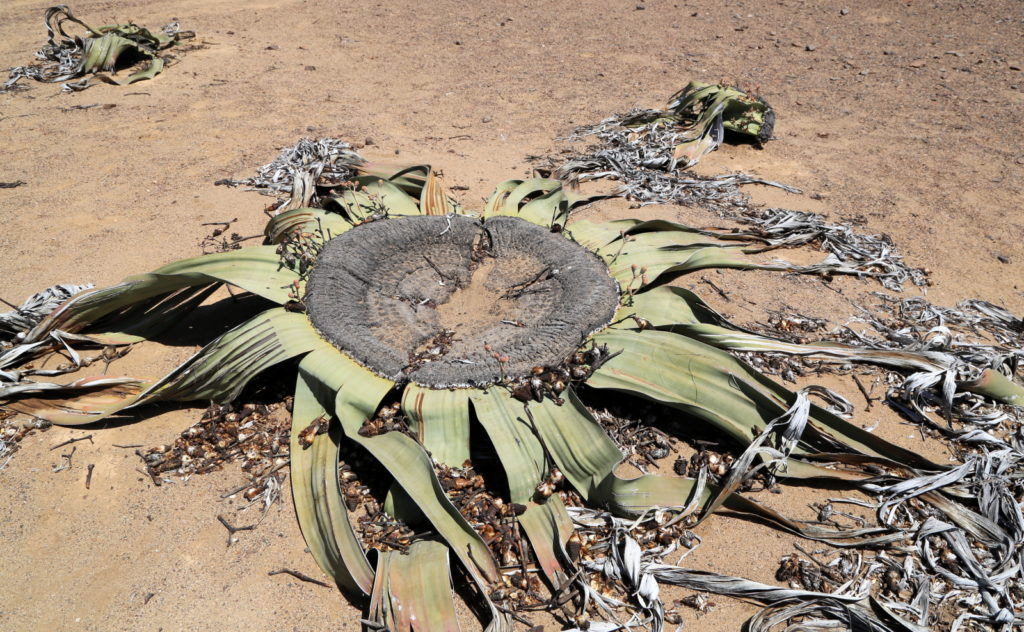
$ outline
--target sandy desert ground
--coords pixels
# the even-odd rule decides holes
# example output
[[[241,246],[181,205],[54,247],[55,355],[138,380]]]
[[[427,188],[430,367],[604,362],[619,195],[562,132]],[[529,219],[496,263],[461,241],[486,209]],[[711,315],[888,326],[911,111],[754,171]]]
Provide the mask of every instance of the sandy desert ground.
[[[433,164],[466,207],[474,208],[500,180],[529,175],[528,155],[548,153],[573,128],[637,106],[657,107],[692,78],[756,86],[778,111],[776,138],[762,149],[727,145],[699,163],[700,174],[744,171],[801,188],[805,195],[748,187],[756,202],[812,211],[891,237],[911,265],[929,269],[933,286],[906,290],[943,306],[978,297],[1024,315],[1024,71],[1024,5],[1018,2],[729,2],[656,0],[612,2],[345,2],[282,0],[274,2],[83,0],[72,7],[87,22],[133,21],[155,27],[175,19],[199,35],[156,79],[124,87],[103,85],[65,96],[56,85],[32,84],[26,92],[0,94],[0,181],[25,181],[25,186],[0,190],[0,297],[15,303],[49,285],[68,282],[104,284],[198,253],[209,222],[239,219],[232,229],[246,236],[261,232],[267,198],[214,184],[218,179],[244,177],[301,137],[336,137],[362,144],[365,157]],[[240,473],[230,469],[157,488],[137,470],[137,457],[113,444],[165,444],[196,419],[201,409],[182,407],[139,416],[139,421],[72,430],[56,428],[29,438],[0,474],[0,630],[356,630],[360,614],[335,591],[266,572],[283,566],[323,577],[304,547],[286,495],[261,524],[227,549],[218,513],[248,524],[257,515],[219,497],[240,482]],[[757,272],[720,274],[707,273],[734,298],[726,303],[695,276],[681,280],[738,323],[762,322],[769,309],[792,309],[843,324],[879,285],[854,279],[822,280]],[[703,546],[687,560],[693,566],[772,582],[780,558],[793,551],[794,538],[746,520],[720,515],[702,525]],[[46,37],[41,18],[46,3],[6,0],[0,7],[0,68],[28,63]],[[150,345],[111,365],[111,374],[163,374],[195,350],[187,336],[171,347]],[[602,217],[657,216],[706,225],[718,219],[703,209],[658,206],[635,210],[616,200],[585,211]],[[718,608],[703,617],[681,608],[688,630],[735,630],[756,608],[718,598]],[[943,454],[895,416],[875,408],[862,421],[915,450]],[[806,518],[814,491],[788,487],[771,505]],[[95,440],[78,442],[72,468],[53,474],[59,442],[91,433]],[[852,381],[835,380],[830,385],[857,401]],[[83,485],[89,463],[95,466],[90,490]],[[669,602],[687,593],[669,590]]]

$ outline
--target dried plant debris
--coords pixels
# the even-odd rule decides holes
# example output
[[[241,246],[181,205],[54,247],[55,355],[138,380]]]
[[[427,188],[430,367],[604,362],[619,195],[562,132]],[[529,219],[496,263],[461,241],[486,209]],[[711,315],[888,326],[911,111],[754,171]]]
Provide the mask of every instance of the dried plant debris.
[[[800,193],[799,189],[780,183],[741,173],[712,176],[700,176],[684,170],[666,170],[679,138],[672,132],[656,125],[642,136],[634,136],[635,132],[623,125],[623,119],[612,117],[592,127],[579,128],[566,141],[581,141],[590,136],[597,137],[598,143],[587,147],[583,154],[560,159],[548,158],[541,167],[552,172],[556,177],[574,183],[603,179],[610,179],[620,182],[618,193],[642,205],[655,204],[680,204],[706,207],[720,212],[749,207],[749,197],[740,191],[740,185],[759,184],[776,187],[794,193]],[[625,121],[643,112],[635,110],[625,115]]]
[[[68,373],[91,363],[95,358],[83,358],[70,346],[69,342],[84,339],[84,337],[55,330],[46,340],[29,343],[23,342],[30,331],[69,298],[82,291],[94,287],[90,285],[61,284],[46,289],[31,296],[18,307],[4,301],[0,301],[15,309],[0,314],[0,398],[25,390],[43,386],[25,378],[32,376],[54,376]],[[54,344],[64,351],[67,362],[49,369],[35,368],[28,364],[32,359],[53,352]]]
[[[308,139],[302,138],[296,145],[282,149],[277,158],[259,168],[256,175],[242,180],[224,179],[215,183],[230,186],[246,186],[263,194],[274,197],[288,196],[289,201],[274,210],[283,211],[309,206],[316,202],[317,186],[326,187],[352,180],[356,174],[355,168],[365,162],[349,143],[335,138]]]
[[[12,344],[23,337],[23,333],[31,329],[63,302],[80,291],[94,287],[90,284],[79,285],[73,284],[60,284],[46,289],[33,295],[24,301],[22,305],[16,307],[7,303],[14,310],[0,314],[0,344]]]
[[[710,84],[694,81],[673,96],[665,110],[648,110],[636,109],[624,115],[609,118],[595,126],[578,128],[572,140],[595,134],[604,145],[626,149],[627,161],[615,160],[614,154],[604,154],[598,162],[606,161],[609,166],[627,166],[670,173],[691,168],[704,155],[713,151],[723,142],[726,130],[747,137],[760,145],[771,138],[775,117],[774,111],[763,98],[730,86]],[[576,170],[562,168],[561,175],[568,175]]]
[[[182,40],[194,37],[194,31],[181,31],[178,22],[171,22],[156,33],[131,23],[110,25],[94,28],[75,17],[67,5],[57,5],[46,10],[44,20],[48,33],[47,44],[35,54],[40,63],[13,68],[0,92],[14,89],[20,79],[27,78],[46,83],[65,82],[61,91],[81,91],[100,81],[118,85],[127,85],[143,79],[150,79],[160,73],[166,63],[159,53]],[[126,77],[118,79],[102,73],[113,73],[142,64],[142,67]],[[64,30],[67,23],[75,24],[85,30],[84,35],[71,35]]]
[[[967,300],[952,308],[936,306],[919,297],[901,299],[876,292],[882,302],[871,309],[861,308],[862,315],[853,320],[871,328],[863,331],[847,325],[837,332],[836,339],[868,349],[921,352],[941,362],[935,370],[907,374],[898,386],[889,390],[888,401],[911,418],[952,438],[1005,446],[1005,440],[989,433],[1008,419],[1017,417],[1023,404],[1012,379],[1020,374],[1021,361],[1024,357],[1024,331],[1020,319],[1001,308],[985,301]],[[976,392],[978,385],[992,391],[988,402]],[[937,423],[929,413],[937,412],[946,423]],[[957,393],[956,384],[967,385]],[[954,420],[963,426],[954,428]]]
[[[653,630],[661,630],[664,623],[679,624],[681,619],[673,609],[666,610],[662,602],[657,579],[645,568],[673,554],[682,559],[699,546],[701,539],[689,529],[696,520],[692,514],[684,518],[672,511],[654,510],[633,521],[616,518],[607,513],[583,507],[568,507],[576,528],[570,553],[585,572],[576,585],[584,598],[584,609],[574,620],[576,630],[618,630],[640,626]]]
[[[849,224],[829,224],[820,214],[777,208],[765,208],[728,214],[732,219],[754,227],[751,232],[737,231],[737,236],[746,236],[762,240],[767,245],[765,249],[815,244],[830,255],[820,264],[823,268],[837,266],[853,269],[852,273],[877,278],[887,289],[900,292],[906,282],[919,286],[929,285],[926,270],[911,267],[906,264],[888,235],[867,235],[854,231]]]
[[[263,234],[248,236],[243,236],[236,232],[227,233],[231,225],[238,221],[238,217],[224,222],[205,222],[200,225],[213,227],[208,235],[204,236],[200,242],[200,247],[203,254],[208,254],[241,249],[244,242],[263,238]]]
[[[657,427],[662,410],[650,404],[630,402],[630,406],[590,409],[592,414],[623,454],[625,461],[645,473],[651,468],[657,468],[660,461],[674,454],[676,439]]]
[[[41,419],[32,419],[26,420],[17,418],[15,413],[0,409],[0,470],[4,469],[19,447],[21,440],[38,430],[44,431],[50,428],[52,424]]]
[[[625,114],[610,117],[595,125],[579,127],[565,141],[581,142],[592,138],[597,140],[580,153],[565,149],[564,156],[543,158],[541,167],[554,173],[556,177],[573,183],[601,179],[618,180],[621,184],[619,193],[641,204],[673,203],[699,205],[719,210],[747,207],[750,199],[738,189],[743,184],[759,183],[798,193],[798,189],[745,174],[729,174],[705,178],[687,172],[702,156],[717,148],[724,138],[726,130],[748,137],[760,145],[771,137],[775,114],[763,99],[733,87],[692,82],[671,98],[666,110],[635,109]]]
[[[726,174],[708,177],[696,175],[686,170],[720,143],[722,129],[743,130],[762,141],[770,135],[775,113],[762,101],[731,88],[693,83],[674,97],[667,110],[635,110],[577,130],[566,141],[598,140],[579,153],[566,149],[562,156],[546,158],[541,166],[561,179],[574,183],[607,178],[621,182],[617,193],[641,204],[677,204],[706,207],[754,228],[748,232],[737,231],[736,238],[749,237],[765,244],[764,250],[815,243],[830,256],[822,262],[802,271],[824,274],[851,274],[876,278],[888,289],[900,291],[905,283],[927,285],[926,271],[908,266],[887,235],[866,235],[854,231],[850,225],[829,223],[819,214],[777,208],[751,209],[749,197],[740,190],[741,185],[756,183],[777,187],[795,193],[801,192],[793,187],[746,174]]]
[[[1013,376],[1024,345],[1019,319],[1000,307],[981,301],[964,301],[954,308],[937,307],[920,298],[900,299],[878,293],[884,302],[860,318],[881,336],[847,327],[832,333],[833,337],[878,349],[926,351],[945,355],[949,361],[947,371],[920,372],[892,381],[888,401],[947,441],[961,463],[950,469],[900,480],[883,476],[860,486],[873,500],[836,498],[816,507],[818,520],[809,524],[830,524],[839,529],[864,529],[865,517],[838,510],[845,503],[875,511],[875,524],[889,531],[885,542],[877,541],[873,551],[830,551],[831,559],[822,562],[819,553],[789,556],[782,561],[777,578],[799,594],[745,580],[677,568],[647,567],[657,580],[697,590],[760,601],[768,606],[747,623],[750,630],[813,629],[836,627],[884,631],[957,630],[1011,630],[1024,624],[1020,613],[1024,604],[1024,513],[1021,509],[1024,496],[1024,431],[1020,406],[986,404],[976,394],[944,388],[950,375],[976,375],[983,369],[1001,368]],[[775,320],[781,330],[821,327],[813,321],[785,317]],[[679,473],[694,475],[684,463],[676,462]],[[742,471],[750,463],[734,466]]]
[[[224,496],[240,493],[246,501],[269,507],[279,496],[284,474],[281,470],[289,464],[290,416],[283,410],[288,404],[246,404],[211,405],[204,413],[201,420],[187,429],[171,445],[162,445],[138,451],[153,482],[159,486],[174,476],[186,478],[194,474],[203,474],[222,469],[228,463],[237,462],[249,479],[247,483]]]

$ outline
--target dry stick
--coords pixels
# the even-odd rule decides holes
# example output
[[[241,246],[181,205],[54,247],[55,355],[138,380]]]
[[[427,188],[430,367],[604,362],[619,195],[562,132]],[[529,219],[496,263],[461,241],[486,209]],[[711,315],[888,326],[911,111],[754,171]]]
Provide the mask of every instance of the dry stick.
[[[256,525],[252,525],[240,527],[236,527],[232,525],[222,516],[218,514],[217,518],[228,531],[227,546],[230,547],[234,534],[240,531],[246,531],[255,529]]]
[[[331,588],[331,585],[323,581],[316,579],[297,571],[289,569],[283,568],[278,570],[268,572],[268,576],[272,576],[280,574],[287,574],[305,582],[316,584],[327,588]]]
[[[160,487],[162,484],[162,480],[150,466],[144,454],[136,448],[135,453],[142,461],[145,467],[145,471],[144,473],[150,477],[155,486]]]
[[[162,481],[156,474],[152,472],[146,471],[136,468],[136,471],[140,473],[140,474],[144,474],[150,477],[155,486],[159,487],[162,486]]]
[[[50,448],[50,451],[81,441],[89,439],[90,443],[94,443],[92,434],[78,438],[73,438],[58,444]]]
[[[867,403],[865,410],[870,410],[872,407],[873,398],[871,398],[867,390],[861,382],[856,375],[852,375],[854,381],[856,385],[864,397]]]
[[[112,444],[111,443],[112,447],[124,449],[139,448],[143,447],[143,444],[119,445],[121,444]]]
[[[87,467],[87,475],[85,481],[85,486],[87,490],[90,489],[93,472],[95,465],[90,463]]]
[[[726,292],[709,279],[703,278],[700,282],[707,284],[713,289],[727,302],[731,302],[731,300]]]
[[[76,446],[72,446],[72,449],[70,453],[60,455],[64,462],[59,466],[53,469],[54,473],[60,472],[69,469],[72,465],[72,458],[77,448]]]

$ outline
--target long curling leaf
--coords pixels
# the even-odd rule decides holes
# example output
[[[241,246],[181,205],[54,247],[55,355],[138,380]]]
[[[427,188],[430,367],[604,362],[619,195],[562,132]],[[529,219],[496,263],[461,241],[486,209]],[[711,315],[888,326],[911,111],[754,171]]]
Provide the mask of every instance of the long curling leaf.
[[[290,473],[292,496],[299,525],[311,554],[325,573],[332,577],[341,590],[356,599],[368,598],[373,584],[374,573],[367,560],[361,544],[352,527],[338,477],[340,430],[337,422],[332,422],[327,433],[315,435],[311,446],[305,448],[299,440],[300,432],[320,418],[330,416],[323,402],[332,403],[333,395],[322,392],[322,383],[309,378],[308,369],[304,370],[303,366],[323,361],[310,354],[300,362],[293,409],[290,448]],[[314,388],[321,390],[320,394],[314,393]]]
[[[469,397],[464,390],[440,390],[424,388],[411,382],[404,387],[402,398],[402,408],[409,422],[409,428],[423,446],[437,462],[453,467],[461,467],[470,457],[470,430]]]
[[[418,200],[425,185],[428,177],[432,170],[431,165],[398,165],[382,162],[366,162],[356,166],[356,170],[360,174],[355,180],[360,186],[370,186],[377,181],[384,180],[398,187],[414,199]]]
[[[122,384],[107,384],[104,378],[94,378],[90,381],[79,380],[63,388],[51,389],[45,397],[29,398],[19,402],[17,396],[4,405],[16,410],[23,408],[38,417],[63,425],[75,425],[94,422],[127,408],[155,401],[186,401],[199,399],[229,401],[235,398],[250,379],[270,366],[308,352],[319,343],[319,337],[304,315],[288,312],[281,308],[273,308],[258,315],[217,338],[184,363],[156,382],[129,379]]]
[[[130,277],[120,284],[110,287],[81,293],[68,301],[42,321],[26,335],[25,342],[40,340],[55,330],[74,332],[80,331],[101,318],[131,305],[186,287],[222,282],[231,284],[279,304],[289,301],[288,293],[299,277],[296,273],[282,265],[275,246],[260,246],[202,256],[173,263],[147,274]]]
[[[561,586],[565,580],[566,573],[560,558],[565,558],[564,547],[569,535],[565,528],[571,523],[560,502],[552,503],[554,497],[534,499],[537,485],[545,479],[549,472],[544,449],[521,403],[514,399],[503,389],[492,387],[485,391],[473,390],[470,395],[476,416],[486,432],[497,453],[505,472],[511,501],[527,507],[519,522],[525,530],[543,571],[555,587]]]
[[[910,352],[868,349],[833,342],[791,343],[755,334],[732,325],[689,290],[676,287],[659,287],[634,295],[632,305],[623,312],[634,313],[647,321],[654,327],[670,329],[715,347],[736,351],[770,351],[834,361],[856,361],[923,371],[945,370],[952,358],[946,354],[931,352]]]
[[[612,349],[628,349],[599,368],[588,381],[588,386],[632,392],[679,409],[708,422],[728,433],[743,445],[749,444],[764,428],[767,421],[783,413],[795,399],[794,394],[721,350],[683,336],[661,331],[637,332],[610,330],[594,337],[595,341]],[[844,451],[885,459],[918,468],[935,469],[940,467],[915,453],[888,442],[816,406],[812,406],[811,420],[794,454],[801,455]]]
[[[449,548],[440,542],[428,540],[419,540],[412,543],[406,551],[386,551],[379,554],[369,614],[371,620],[392,632],[458,632],[459,628],[453,601],[452,584],[449,566]]]
[[[325,240],[341,234],[351,228],[352,224],[336,213],[330,213],[318,208],[301,207],[278,214],[268,222],[264,232],[268,240],[274,244],[279,244],[286,238],[297,233],[302,234],[321,235]]]
[[[305,354],[317,347],[321,340],[304,314],[289,312],[281,308],[271,308],[236,327],[209,344],[182,365],[160,380],[140,397],[138,404],[154,401],[183,401],[203,399],[223,402],[235,399],[247,382],[267,368],[288,359]]]
[[[49,421],[55,424],[69,426],[87,424],[122,410],[137,400],[140,394],[151,382],[130,378],[116,378],[98,376],[79,379],[65,385],[49,383],[24,383],[3,389],[3,396],[0,403],[4,408]]]
[[[379,403],[395,384],[363,368],[321,340],[319,348],[328,350],[333,356],[321,355],[325,360],[317,363],[315,377],[337,392],[334,411],[347,437],[364,447],[387,469],[409,496],[417,501],[420,509],[442,538],[449,543],[467,570],[488,583],[498,579],[497,565],[486,546],[465,519],[451,503],[436,477],[431,460],[422,447],[407,435],[394,431],[366,438],[358,433],[363,422],[373,416]]]

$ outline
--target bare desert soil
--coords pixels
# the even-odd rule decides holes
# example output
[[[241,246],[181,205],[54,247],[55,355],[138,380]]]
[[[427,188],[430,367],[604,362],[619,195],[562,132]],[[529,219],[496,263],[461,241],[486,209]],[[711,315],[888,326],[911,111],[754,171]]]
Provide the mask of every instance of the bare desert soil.
[[[27,92],[0,94],[0,182],[25,181],[25,186],[0,190],[0,297],[15,303],[51,284],[69,282],[104,284],[198,253],[209,222],[239,219],[232,229],[247,236],[261,232],[267,198],[212,184],[220,178],[244,177],[301,137],[338,137],[363,144],[366,158],[434,164],[470,210],[501,180],[529,175],[527,155],[550,153],[572,128],[636,106],[657,107],[691,79],[724,80],[758,88],[778,111],[777,138],[761,150],[746,146],[725,147],[703,159],[697,170],[710,175],[739,169],[801,188],[804,196],[750,187],[756,201],[823,213],[835,221],[861,222],[860,231],[889,234],[912,265],[931,270],[928,299],[942,306],[977,297],[1024,315],[1024,71],[1024,5],[1015,0],[979,3],[873,2],[850,4],[781,0],[773,3],[651,0],[643,2],[374,2],[196,0],[103,2],[84,0],[71,8],[89,23],[133,21],[155,28],[176,18],[199,35],[156,79],[126,87],[104,85],[63,96],[56,85],[32,84]],[[34,434],[0,473],[0,630],[357,630],[359,613],[335,591],[266,572],[284,567],[322,578],[296,527],[287,494],[255,529],[227,548],[218,513],[241,525],[257,521],[259,512],[219,498],[243,479],[234,469],[155,488],[125,445],[167,443],[199,416],[199,408],[148,410],[133,421]],[[768,309],[787,308],[844,323],[879,285],[854,279],[822,280],[757,272],[720,274],[705,275],[731,294],[726,302],[696,276],[681,280],[738,323],[763,322]],[[699,527],[705,544],[686,560],[689,565],[773,583],[779,558],[793,552],[794,538],[735,516],[716,516]],[[46,3],[8,0],[0,3],[0,68],[28,63],[46,37],[41,19]],[[177,345],[143,347],[110,367],[110,373],[155,376],[172,368],[195,349],[186,335]],[[598,217],[658,216],[706,225],[718,221],[706,210],[675,207],[631,208],[616,200],[585,211]],[[943,459],[941,449],[877,406],[857,420],[906,445]],[[717,608],[701,618],[681,607],[688,630],[737,630],[755,607],[716,598]],[[829,493],[786,486],[783,494],[760,499],[799,518],[813,515],[807,504]],[[54,474],[61,441],[82,435],[70,469]],[[828,383],[860,404],[864,401],[847,378]],[[87,464],[95,465],[90,489],[84,486]],[[667,589],[668,603],[688,593]]]

